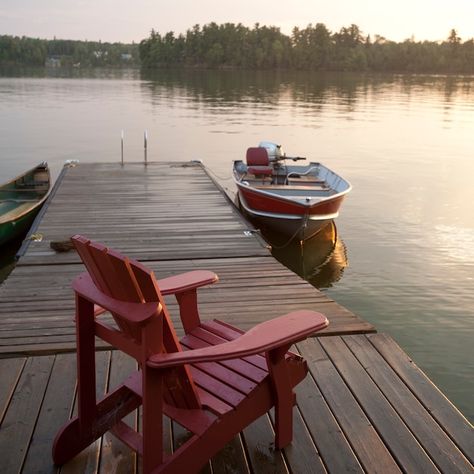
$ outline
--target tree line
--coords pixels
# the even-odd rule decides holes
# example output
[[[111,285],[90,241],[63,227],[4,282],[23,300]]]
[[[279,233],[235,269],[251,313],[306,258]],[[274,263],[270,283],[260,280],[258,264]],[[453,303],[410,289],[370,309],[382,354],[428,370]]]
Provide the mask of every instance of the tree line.
[[[311,24],[304,28],[295,27],[290,35],[285,35],[277,27],[256,25],[250,28],[240,24],[227,23],[223,24],[210,23],[203,26],[196,25],[183,34],[175,35],[172,31],[162,35],[152,30],[150,36],[139,43],[139,53],[142,66],[146,68],[173,67],[188,67],[315,70],[320,71],[379,71],[411,73],[474,73],[474,38],[463,42],[453,28],[444,42],[406,40],[402,42],[393,42],[377,34],[374,38],[364,35],[356,24],[341,28],[338,32],[331,32],[323,23]]]
[[[290,35],[284,35],[278,27],[255,24],[251,29],[241,24],[228,23],[222,24],[210,23],[203,26],[196,25],[182,34],[176,35],[171,31],[162,35],[153,30],[149,37],[136,44],[109,43],[56,39],[50,40],[0,35],[0,65],[88,67],[141,66],[147,69],[155,68],[186,67],[257,69],[280,69],[320,71],[333,71],[423,73],[474,73],[474,38],[463,42],[454,28],[443,42],[410,40],[395,42],[378,35],[372,38],[364,35],[358,26],[353,24],[333,33],[322,23],[310,24],[305,28],[295,27]]]
[[[56,39],[50,40],[2,35],[0,39],[0,64],[5,65],[34,66],[43,66],[47,65],[67,67],[71,66],[90,67],[107,67],[127,65],[131,66],[140,64],[138,44],[106,43],[90,41],[66,40]]]

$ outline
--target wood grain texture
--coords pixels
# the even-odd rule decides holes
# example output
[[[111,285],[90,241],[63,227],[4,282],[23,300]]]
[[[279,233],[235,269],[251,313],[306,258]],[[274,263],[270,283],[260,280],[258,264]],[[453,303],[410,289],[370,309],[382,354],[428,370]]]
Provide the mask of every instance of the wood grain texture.
[[[377,351],[366,338],[343,337],[348,347],[363,366],[367,373],[394,409],[410,430],[441,472],[464,473],[469,473],[472,466],[433,418],[428,414],[414,394],[404,385],[400,383],[400,380],[396,374],[385,362]]]
[[[17,383],[9,406],[0,426],[0,457],[2,461],[2,472],[20,472],[24,461],[34,430],[54,361],[54,356],[47,357],[35,357],[28,359]]]
[[[206,472],[252,472],[256,473],[345,472],[473,472],[474,441],[473,428],[388,335],[362,333],[373,332],[375,328],[324,295],[277,262],[256,239],[244,235],[247,225],[201,168],[162,163],[148,165],[82,164],[66,171],[38,226],[43,242],[31,242],[19,264],[0,289],[0,357],[16,354],[18,358],[0,359],[0,454],[5,472],[57,472],[48,452],[58,426],[76,410],[74,354],[61,353],[75,350],[74,301],[70,282],[83,268],[74,252],[56,253],[48,246],[52,240],[63,240],[80,232],[146,263],[161,278],[190,270],[209,269],[221,276],[218,284],[198,290],[202,319],[219,318],[245,330],[258,323],[298,309],[309,309],[325,313],[331,323],[321,336],[296,345],[309,364],[310,374],[297,388],[293,444],[282,451],[275,450],[271,415],[262,417],[246,429],[211,460]],[[140,472],[141,458],[107,434],[63,467],[60,472]],[[106,350],[97,353],[97,397],[101,397],[108,386],[112,386],[135,364],[124,356]],[[176,448],[185,430],[163,420],[167,450]],[[178,328],[178,305],[172,296],[165,299]],[[235,379],[240,370],[229,361],[224,366]],[[127,421],[141,426],[140,410]]]
[[[308,340],[296,345],[301,354],[308,362],[311,374],[337,422],[353,450],[361,466],[368,472],[391,473],[398,473],[399,469],[397,463],[392,457],[383,440],[379,436],[375,427],[370,421],[349,388],[339,374],[338,369],[325,352],[317,340]],[[332,471],[350,472],[357,467],[352,467],[353,462],[347,452],[339,449],[337,445],[332,446],[326,443],[326,448],[330,454],[328,463]],[[326,451],[320,446],[320,452],[324,459]],[[303,410],[303,414],[307,419],[311,416],[308,412]],[[332,342],[340,338],[331,338]]]
[[[434,473],[438,471],[430,458],[399,416],[388,402],[383,394],[372,381],[364,369],[350,352],[341,339],[335,339],[321,340],[321,344],[342,376],[373,426],[377,426],[378,434],[390,448],[393,456],[406,472],[417,472]]]
[[[294,409],[293,443],[282,451],[274,450],[273,414],[260,418],[246,429],[213,458],[204,472],[223,473],[291,473],[314,472],[345,473],[364,472],[399,473],[410,463],[409,473],[425,473],[427,465],[442,473],[472,472],[474,465],[462,453],[461,446],[468,446],[472,439],[472,430],[461,435],[458,427],[466,421],[459,412],[451,411],[448,426],[436,419],[440,413],[447,413],[452,406],[420,370],[409,372],[410,381],[392,367],[402,367],[406,362],[406,355],[395,345],[389,363],[378,348],[383,346],[385,353],[393,342],[387,335],[334,336],[297,343],[300,354],[309,362],[310,374],[297,388],[297,405]],[[13,367],[24,367],[18,380],[11,379],[11,399],[0,427],[0,453],[5,461],[6,472],[41,473],[59,472],[50,459],[50,445],[58,426],[75,411],[75,357],[72,353],[55,356],[7,359]],[[140,458],[114,438],[107,434],[64,466],[60,472],[84,472],[97,474],[107,472],[131,472],[140,471]],[[134,361],[118,353],[103,352],[98,355],[97,395],[101,396],[106,388],[114,386],[123,374],[135,367]],[[186,436],[186,431],[175,424],[171,433],[169,420],[164,419],[165,445],[173,443],[175,449]],[[412,460],[412,451],[422,453],[420,459]],[[410,386],[423,386],[423,391],[411,391]],[[136,415],[131,415],[130,423],[136,423]],[[439,459],[443,452],[446,459]],[[431,431],[433,439],[427,439]],[[401,438],[391,439],[398,434]]]
[[[43,264],[79,262],[75,252],[56,253],[49,246],[51,241],[62,241],[77,233],[119,249],[127,255],[140,260],[160,260],[194,258],[197,249],[201,257],[218,257],[266,255],[267,251],[254,239],[243,234],[246,226],[234,208],[228,204],[220,192],[200,167],[182,166],[176,163],[153,163],[145,167],[140,164],[128,164],[123,167],[117,164],[83,164],[67,170],[63,177],[62,182],[37,229],[44,239],[40,242],[32,242],[21,260],[21,264]]]
[[[52,473],[57,471],[56,466],[53,466],[49,455],[56,432],[60,429],[62,425],[68,421],[71,415],[71,408],[74,402],[76,377],[75,370],[75,354],[61,354],[55,356],[50,378],[49,382],[46,388],[43,402],[39,414],[38,418],[25,460],[23,470],[27,472]]]
[[[256,238],[243,235],[248,224],[223,195],[202,168],[155,162],[146,167],[140,164],[128,164],[123,168],[116,164],[83,164],[66,170],[37,228],[43,236],[42,242],[31,242],[16,268],[0,288],[0,356],[45,354],[75,350],[74,298],[71,286],[72,279],[84,270],[75,251],[57,253],[50,248],[50,241],[64,240],[76,233],[85,234],[129,256],[143,261],[161,278],[193,270],[212,270],[220,276],[219,284],[199,289],[200,314],[203,319],[222,319],[246,330],[258,323],[300,309],[310,309],[325,313],[330,320],[330,325],[322,334],[356,334],[375,331],[373,327],[323,294],[275,260]],[[174,324],[181,328],[177,307],[174,297],[166,297]]]
[[[426,410],[443,429],[472,464],[474,460],[474,428],[445,396],[402,350],[392,338],[384,334],[376,334],[367,338],[374,346],[390,366],[409,388]]]
[[[27,358],[19,358],[17,359],[0,359],[0,374],[1,378],[0,389],[0,424],[2,421],[5,413],[10,402],[23,368]]]

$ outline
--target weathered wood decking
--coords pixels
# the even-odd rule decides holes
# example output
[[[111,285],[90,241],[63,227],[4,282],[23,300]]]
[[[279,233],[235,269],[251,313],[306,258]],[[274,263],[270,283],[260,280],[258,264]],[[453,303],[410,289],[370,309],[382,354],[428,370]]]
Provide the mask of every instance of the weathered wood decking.
[[[310,375],[298,388],[298,405],[295,409],[294,443],[282,452],[274,451],[271,418],[265,416],[250,426],[213,460],[206,472],[304,473],[315,472],[473,472],[474,438],[472,427],[394,342],[388,336],[372,333],[375,328],[333,301],[275,261],[257,239],[245,235],[246,224],[200,167],[161,163],[148,165],[82,164],[66,171],[36,230],[43,235],[43,242],[31,242],[12,275],[0,288],[0,454],[4,473],[58,472],[50,459],[51,442],[59,426],[75,412],[75,369],[72,278],[83,270],[74,252],[58,254],[49,248],[50,241],[63,240],[78,232],[112,246],[152,267],[159,277],[198,268],[212,269],[222,277],[217,285],[199,291],[202,318],[218,317],[245,329],[258,322],[298,308],[310,308],[326,313],[331,323],[324,336],[299,343],[297,348],[309,362]],[[140,462],[130,450],[108,434],[61,469],[61,473],[136,472]],[[98,398],[131,370],[135,362],[121,354],[104,349],[98,353]],[[180,427],[164,423],[170,450],[178,446],[184,434]],[[127,422],[140,425],[139,412]],[[168,300],[173,315],[178,314],[173,299]]]
[[[67,170],[37,229],[43,237],[42,242],[31,242],[16,269],[0,289],[0,355],[48,353],[73,350],[76,345],[72,315],[74,301],[71,286],[72,278],[83,271],[76,252],[57,253],[50,248],[50,241],[62,241],[77,233],[83,234],[144,262],[156,271],[158,278],[198,268],[214,270],[220,277],[220,282],[212,288],[204,288],[200,293],[201,310],[205,317],[218,317],[245,329],[260,321],[300,308],[316,308],[332,319],[326,334],[363,333],[373,331],[373,326],[331,300],[273,259],[267,249],[255,237],[246,235],[247,226],[238,213],[226,200],[200,166],[154,163],[145,168],[142,164],[126,165],[123,169],[117,164],[83,164]],[[171,298],[170,305],[175,316],[174,302]]]
[[[298,406],[295,410],[294,442],[283,452],[272,450],[273,430],[270,417],[263,417],[251,425],[211,461],[212,468],[203,472],[230,473],[332,473],[353,472],[466,473],[472,472],[474,452],[472,428],[389,337],[378,334],[339,337],[335,336],[307,340],[296,347],[309,362],[311,373],[297,388]],[[3,375],[0,390],[0,453],[2,460],[2,472],[16,473],[60,472],[52,464],[49,454],[52,442],[57,431],[75,409],[75,375],[74,371],[75,355],[71,353],[46,356],[36,356],[13,359],[0,359],[0,370]],[[117,440],[107,435],[61,469],[60,473],[133,473],[138,469],[136,456]],[[98,354],[97,386],[99,398],[108,387],[112,387],[135,366],[135,362],[118,352],[105,351]],[[168,421],[164,427],[170,451],[180,444],[184,432],[177,426],[171,427]],[[129,417],[128,423],[135,425],[140,421],[136,414]]]

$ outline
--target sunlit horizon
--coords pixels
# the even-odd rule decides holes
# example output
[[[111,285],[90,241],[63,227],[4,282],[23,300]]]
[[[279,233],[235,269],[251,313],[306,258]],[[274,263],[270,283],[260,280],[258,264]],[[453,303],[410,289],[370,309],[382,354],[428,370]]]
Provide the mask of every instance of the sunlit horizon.
[[[352,24],[356,24],[365,36],[382,36],[388,40],[399,42],[409,39],[417,41],[444,41],[448,36],[454,28],[463,42],[474,38],[474,3],[470,0],[453,0],[449,2],[422,0],[415,2],[404,0],[392,3],[369,0],[357,1],[341,0],[334,4],[312,0],[296,0],[289,4],[276,4],[267,0],[256,2],[244,0],[236,4],[206,0],[196,3],[189,0],[178,0],[164,8],[159,3],[148,0],[137,0],[133,3],[122,0],[94,2],[90,0],[83,0],[77,5],[49,0],[39,2],[32,0],[2,0],[0,11],[0,30],[2,34],[50,39],[54,38],[63,39],[129,43],[138,42],[147,37],[152,29],[162,34],[171,31],[177,34],[184,33],[195,24],[203,25],[211,22],[222,23],[240,23],[251,28],[256,24],[279,27],[283,33],[290,35],[293,27],[304,28],[309,24],[323,23],[333,33]]]

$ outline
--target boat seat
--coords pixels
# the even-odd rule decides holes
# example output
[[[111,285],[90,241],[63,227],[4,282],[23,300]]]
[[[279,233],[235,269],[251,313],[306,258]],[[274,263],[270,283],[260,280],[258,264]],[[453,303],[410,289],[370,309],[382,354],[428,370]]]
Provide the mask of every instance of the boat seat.
[[[247,149],[246,160],[248,168],[248,172],[257,176],[271,176],[273,173],[273,169],[270,165],[270,163],[267,150],[262,147],[251,147]]]

